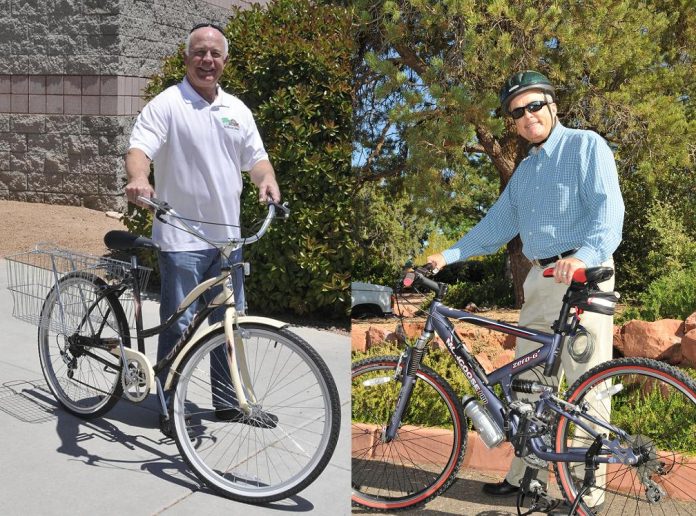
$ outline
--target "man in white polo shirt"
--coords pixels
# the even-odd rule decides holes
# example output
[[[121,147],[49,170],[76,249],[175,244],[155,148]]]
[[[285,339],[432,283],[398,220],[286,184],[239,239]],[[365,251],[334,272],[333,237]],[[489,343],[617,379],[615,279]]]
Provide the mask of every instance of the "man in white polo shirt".
[[[242,171],[248,171],[251,180],[258,187],[259,201],[280,201],[280,193],[273,169],[250,111],[239,99],[223,91],[218,84],[228,57],[228,43],[221,28],[211,24],[200,24],[193,28],[186,41],[184,53],[186,75],[182,82],[165,90],[148,103],[138,117],[134,126],[126,159],[127,184],[125,190],[129,202],[138,204],[137,196],[151,197],[156,194],[148,179],[153,161],[157,197],[170,203],[182,216],[192,220],[227,224],[232,226],[201,224],[197,226],[210,240],[220,240],[239,235],[240,199],[242,188]],[[173,314],[185,295],[200,282],[219,273],[221,266],[217,250],[190,234],[155,220],[152,237],[160,246],[159,261],[161,277],[161,294],[160,317],[163,321]],[[161,360],[171,350],[192,317],[191,311],[159,336],[157,360]],[[239,310],[244,310],[243,272],[237,267],[233,278],[236,303]],[[234,264],[242,261],[241,250],[232,259]],[[168,372],[164,371],[159,376],[162,383]]]

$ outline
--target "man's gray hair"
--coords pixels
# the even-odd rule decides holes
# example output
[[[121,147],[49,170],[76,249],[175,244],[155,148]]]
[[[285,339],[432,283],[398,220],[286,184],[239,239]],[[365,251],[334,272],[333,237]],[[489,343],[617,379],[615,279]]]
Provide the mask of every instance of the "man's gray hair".
[[[186,56],[189,56],[190,50],[190,46],[192,37],[194,30],[188,36],[185,41],[185,45],[184,52]],[[224,44],[224,55],[223,57],[227,58],[229,48],[229,44],[227,39],[222,33]],[[200,27],[203,28],[210,28],[208,27]],[[217,33],[219,31],[214,29]],[[198,30],[200,29],[195,29]]]

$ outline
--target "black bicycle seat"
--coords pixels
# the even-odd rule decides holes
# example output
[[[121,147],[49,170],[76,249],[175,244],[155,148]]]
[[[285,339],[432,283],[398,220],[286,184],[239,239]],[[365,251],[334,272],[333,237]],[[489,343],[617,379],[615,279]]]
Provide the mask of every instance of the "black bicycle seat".
[[[587,268],[585,272],[587,280],[587,283],[599,283],[603,282],[607,280],[613,276],[614,272],[613,268],[609,267],[598,266],[598,267]]]
[[[122,251],[134,249],[151,249],[158,250],[160,249],[159,245],[149,238],[120,230],[113,230],[106,233],[104,237],[104,242],[107,247],[112,250],[120,250]]]

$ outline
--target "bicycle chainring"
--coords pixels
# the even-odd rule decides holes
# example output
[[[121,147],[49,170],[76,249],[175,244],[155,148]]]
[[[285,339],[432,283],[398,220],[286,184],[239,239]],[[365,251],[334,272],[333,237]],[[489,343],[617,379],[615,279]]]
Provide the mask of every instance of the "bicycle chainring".
[[[123,370],[121,375],[124,395],[129,400],[137,403],[143,401],[148,395],[150,390],[151,380],[148,365],[139,357],[131,357],[127,359],[127,365]]]

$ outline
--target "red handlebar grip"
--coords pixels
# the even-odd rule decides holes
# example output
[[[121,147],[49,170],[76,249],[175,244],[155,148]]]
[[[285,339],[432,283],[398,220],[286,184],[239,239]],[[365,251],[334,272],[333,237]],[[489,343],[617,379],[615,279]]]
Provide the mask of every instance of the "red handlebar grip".
[[[585,272],[587,269],[581,268],[575,270],[573,274],[573,281],[581,283],[586,283],[587,279]],[[553,277],[555,268],[551,267],[544,270],[542,275],[545,277]]]
[[[406,288],[411,287],[415,279],[415,275],[411,273],[407,273],[403,280],[403,284]]]

